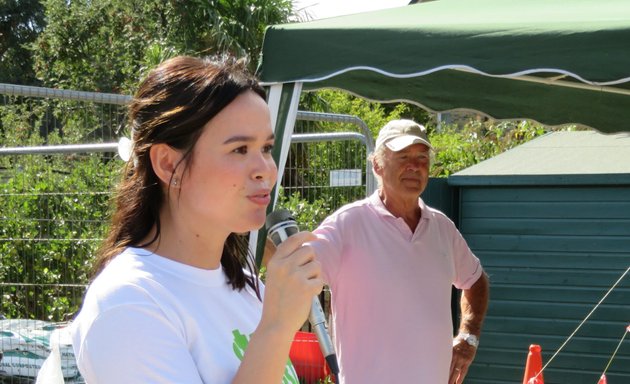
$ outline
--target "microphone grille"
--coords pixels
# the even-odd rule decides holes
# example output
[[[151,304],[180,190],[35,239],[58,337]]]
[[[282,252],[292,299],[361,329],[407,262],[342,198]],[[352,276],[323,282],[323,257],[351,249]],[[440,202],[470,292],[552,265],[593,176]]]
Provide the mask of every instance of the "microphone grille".
[[[268,230],[277,224],[282,222],[291,221],[295,221],[290,211],[286,209],[279,209],[274,211],[267,215],[265,225],[267,230]]]

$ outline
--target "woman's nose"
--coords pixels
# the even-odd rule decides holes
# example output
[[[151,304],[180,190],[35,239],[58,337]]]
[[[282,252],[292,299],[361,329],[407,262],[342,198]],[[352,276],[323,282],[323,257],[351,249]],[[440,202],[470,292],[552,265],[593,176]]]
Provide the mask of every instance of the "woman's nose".
[[[271,179],[275,180],[277,176],[277,167],[275,162],[271,156],[267,155],[263,155],[257,158],[253,173],[253,178],[260,180],[266,180]]]

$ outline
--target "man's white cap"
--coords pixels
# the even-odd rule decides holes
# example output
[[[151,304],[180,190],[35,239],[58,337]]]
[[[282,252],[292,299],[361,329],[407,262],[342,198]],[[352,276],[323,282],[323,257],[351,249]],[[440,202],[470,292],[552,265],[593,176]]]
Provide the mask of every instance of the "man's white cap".
[[[375,150],[379,149],[381,145],[385,145],[391,150],[395,152],[402,150],[407,147],[414,144],[423,144],[432,149],[432,147],[428,139],[426,129],[425,127],[411,120],[403,119],[399,120],[393,120],[387,123],[380,131],[377,138],[375,146]]]

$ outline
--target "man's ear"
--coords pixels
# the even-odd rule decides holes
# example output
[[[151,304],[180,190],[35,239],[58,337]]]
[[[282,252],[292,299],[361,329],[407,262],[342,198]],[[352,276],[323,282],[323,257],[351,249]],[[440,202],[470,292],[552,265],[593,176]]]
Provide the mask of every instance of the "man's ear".
[[[157,176],[167,187],[172,181],[174,185],[179,185],[181,182],[180,178],[175,174],[176,167],[179,163],[181,161],[182,155],[179,151],[166,144],[155,144],[150,149],[150,157],[153,169]]]
[[[377,159],[373,159],[372,162],[373,169],[375,174],[379,175],[377,176],[382,176],[381,171],[382,173],[382,169],[378,160]]]

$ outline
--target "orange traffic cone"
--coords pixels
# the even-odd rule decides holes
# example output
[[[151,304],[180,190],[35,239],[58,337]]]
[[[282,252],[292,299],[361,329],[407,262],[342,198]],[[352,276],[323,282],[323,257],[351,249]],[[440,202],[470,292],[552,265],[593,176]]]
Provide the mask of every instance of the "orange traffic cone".
[[[533,344],[530,345],[525,370],[525,372],[522,384],[544,384],[544,381],[542,371],[542,367],[541,346]]]
[[[598,384],[607,384],[607,381],[605,373],[604,375],[603,373],[599,381],[598,380]]]

